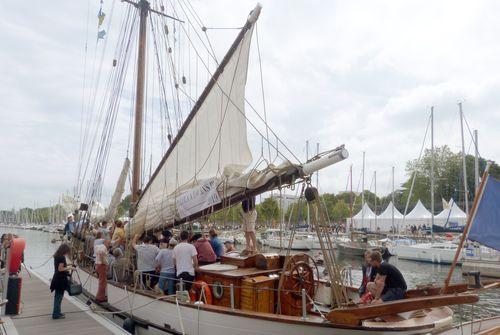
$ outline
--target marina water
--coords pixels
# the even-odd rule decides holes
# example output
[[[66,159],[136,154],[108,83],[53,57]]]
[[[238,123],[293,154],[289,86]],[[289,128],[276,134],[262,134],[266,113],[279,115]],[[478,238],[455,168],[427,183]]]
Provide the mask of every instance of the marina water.
[[[52,278],[53,270],[53,266],[52,255],[60,242],[51,243],[52,240],[60,235],[39,231],[0,227],[0,233],[13,233],[25,238],[27,243],[27,247],[25,251],[25,264],[29,270],[31,269],[48,279]],[[442,286],[445,278],[449,270],[450,266],[403,260],[400,260],[392,256],[389,262],[395,265],[400,269],[404,276],[409,288],[413,288],[418,285],[433,283],[437,286]],[[480,318],[484,318],[500,314],[500,289],[496,289],[486,290],[480,293],[480,301],[473,307],[474,319]],[[338,260],[342,266],[350,266],[352,270],[353,286],[359,286],[361,279],[361,258],[337,255]],[[471,305],[466,305],[462,306],[453,306],[456,321],[469,321],[471,318]],[[462,276],[460,267],[456,268],[451,281],[457,283],[467,280]],[[309,252],[312,256],[317,252],[311,251]],[[47,286],[47,295],[51,294]],[[276,249],[272,249],[268,251],[273,251]]]

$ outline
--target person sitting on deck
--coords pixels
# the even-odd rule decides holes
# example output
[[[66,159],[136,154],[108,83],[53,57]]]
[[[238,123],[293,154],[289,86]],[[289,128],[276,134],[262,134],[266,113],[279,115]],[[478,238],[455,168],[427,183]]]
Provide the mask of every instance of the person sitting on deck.
[[[370,282],[374,282],[377,273],[377,269],[370,264],[371,262],[371,258],[372,252],[371,250],[367,250],[364,254],[364,263],[362,266],[362,281],[361,285],[359,289],[359,295],[361,296],[365,294],[366,292],[366,285]]]
[[[199,232],[192,237],[193,244],[197,252],[198,262],[200,265],[209,264],[216,262],[217,257],[210,243],[207,238],[203,236]]]
[[[224,249],[223,245],[219,239],[218,240],[218,235],[216,230],[212,227],[209,231],[210,239],[210,244],[217,257],[217,260],[220,260],[220,258],[224,253]]]
[[[174,260],[176,271],[177,278],[183,280],[184,290],[189,290],[191,286],[195,279],[195,271],[198,267],[198,261],[196,248],[192,244],[188,243],[189,235],[188,231],[185,230],[180,233],[180,242],[175,246],[173,250],[174,254]]]
[[[243,224],[242,225],[243,230],[245,235],[246,243],[246,249],[241,254],[253,254],[258,252],[257,247],[257,242],[255,232],[255,225],[257,217],[257,212],[255,209],[255,199],[253,196],[252,198],[246,199],[242,201],[242,208],[243,212],[241,214]]]
[[[106,288],[107,284],[107,278],[108,256],[109,253],[108,250],[110,244],[110,240],[104,240],[102,244],[95,246],[94,250],[96,257],[95,262],[96,270],[98,277],[98,290],[96,296],[96,302],[107,302]]]
[[[158,286],[165,294],[171,295],[175,293],[175,281],[176,277],[175,266],[173,256],[173,248],[177,245],[177,241],[173,238],[170,238],[169,242],[160,244],[162,248],[156,257],[156,264],[160,269],[160,277],[159,281]]]
[[[381,252],[375,251],[371,255],[371,265],[377,269],[377,274],[374,281],[367,284],[367,290],[373,295],[374,299],[371,303],[377,303],[389,301],[399,300],[404,298],[407,289],[407,285],[401,272],[393,265],[382,261]]]
[[[142,283],[147,287],[152,288],[156,285],[158,281],[158,277],[156,274],[155,259],[160,250],[156,245],[152,244],[152,237],[147,235],[143,238],[143,244],[137,244],[140,235],[136,234],[131,242],[132,248],[136,250],[137,256],[137,268],[141,273],[142,279]],[[149,278],[149,285],[146,284]]]

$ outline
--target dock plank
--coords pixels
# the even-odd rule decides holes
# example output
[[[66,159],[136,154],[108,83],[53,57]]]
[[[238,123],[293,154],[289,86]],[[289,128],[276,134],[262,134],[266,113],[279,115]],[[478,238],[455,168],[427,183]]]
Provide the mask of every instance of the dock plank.
[[[104,335],[119,334],[123,332],[113,332],[109,328],[98,322],[78,306],[67,298],[66,293],[62,305],[62,312],[66,314],[66,319],[53,320],[51,316],[53,301],[53,293],[51,293],[47,284],[34,275],[30,276],[23,274],[22,296],[22,310],[20,315],[15,316],[11,316],[14,325],[20,335],[38,335],[42,334],[61,335],[67,335],[69,330],[72,335],[91,335],[100,334]]]

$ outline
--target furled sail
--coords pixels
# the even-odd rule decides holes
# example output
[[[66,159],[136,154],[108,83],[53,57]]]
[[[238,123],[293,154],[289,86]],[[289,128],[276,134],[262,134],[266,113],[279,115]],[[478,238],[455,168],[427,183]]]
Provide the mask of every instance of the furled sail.
[[[109,205],[104,214],[105,215],[95,216],[93,214],[91,222],[96,223],[103,221],[112,222],[116,215],[118,207],[125,190],[125,185],[130,167],[130,162],[129,158],[126,158],[123,165],[122,170],[116,185],[114,193],[112,197]]]
[[[143,193],[139,201],[134,219],[131,225],[132,231],[141,232],[162,225],[175,219],[203,209],[220,202],[216,189],[218,182],[227,175],[241,174],[252,162],[252,155],[247,142],[247,127],[245,113],[245,90],[250,46],[253,29],[261,8],[258,4],[248,18],[246,23],[205,89],[168,150]],[[182,193],[189,190],[188,194]]]

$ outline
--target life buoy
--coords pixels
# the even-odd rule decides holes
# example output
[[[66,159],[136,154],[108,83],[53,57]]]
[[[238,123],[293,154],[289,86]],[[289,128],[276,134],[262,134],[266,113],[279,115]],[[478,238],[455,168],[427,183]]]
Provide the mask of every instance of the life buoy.
[[[194,282],[189,292],[189,297],[192,302],[196,302],[202,300],[207,304],[212,304],[212,294],[208,284],[206,282],[198,280],[199,281]],[[203,297],[201,297],[201,295],[203,290]]]

